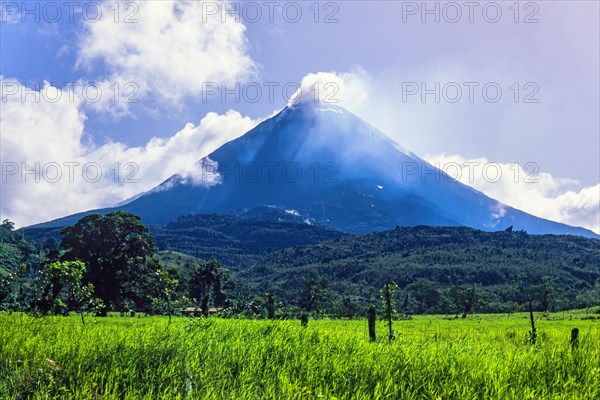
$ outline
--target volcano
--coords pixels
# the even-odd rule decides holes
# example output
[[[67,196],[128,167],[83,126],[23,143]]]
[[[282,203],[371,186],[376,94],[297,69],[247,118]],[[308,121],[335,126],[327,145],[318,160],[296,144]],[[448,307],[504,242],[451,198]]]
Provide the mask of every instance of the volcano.
[[[332,104],[304,102],[287,107],[237,139],[229,142],[198,161],[190,172],[174,175],[155,188],[113,208],[85,212],[42,224],[37,227],[70,226],[83,216],[92,213],[106,213],[119,209],[136,213],[147,224],[161,225],[187,214],[227,214],[266,206],[280,209],[305,219],[307,223],[315,222],[349,233],[367,233],[403,226],[466,226],[487,231],[503,230],[509,228],[535,234],[570,234],[591,237],[599,237],[591,231],[539,218],[508,206],[456,180],[398,144],[384,134],[344,108]]]

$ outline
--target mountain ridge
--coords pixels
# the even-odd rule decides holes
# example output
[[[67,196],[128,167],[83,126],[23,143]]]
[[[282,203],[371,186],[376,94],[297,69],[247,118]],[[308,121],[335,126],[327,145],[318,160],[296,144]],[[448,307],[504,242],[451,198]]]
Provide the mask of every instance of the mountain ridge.
[[[434,226],[466,226],[489,231],[502,230],[510,226],[536,234],[550,233],[600,237],[589,230],[539,218],[501,203],[472,188],[457,181],[400,145],[358,117],[339,106],[319,103],[307,104],[302,103],[282,110],[274,116],[262,122],[242,136],[225,144],[199,160],[191,172],[173,175],[155,188],[119,206],[77,214],[34,226],[42,227],[71,225],[83,216],[95,212],[105,213],[120,209],[140,215],[146,224],[164,224],[182,215],[226,213],[269,205],[284,209],[292,209],[309,218],[348,233],[365,233],[385,230],[399,226],[429,225]]]

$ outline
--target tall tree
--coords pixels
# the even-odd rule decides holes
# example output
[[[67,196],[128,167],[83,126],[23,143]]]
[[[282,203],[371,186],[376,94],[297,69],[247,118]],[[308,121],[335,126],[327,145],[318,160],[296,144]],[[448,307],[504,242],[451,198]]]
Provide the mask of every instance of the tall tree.
[[[273,293],[269,291],[268,290],[265,294],[265,300],[268,318],[272,320],[273,319],[275,318],[276,305],[275,298]]]
[[[299,297],[299,303],[302,310],[301,319],[302,325],[305,326],[308,324],[308,319],[311,313],[319,309],[322,304],[324,304],[328,295],[327,290],[328,284],[327,280],[318,273],[316,269],[310,269],[304,277],[300,290]]]
[[[56,261],[43,266],[38,277],[36,284],[36,292],[35,307],[44,314],[48,313],[63,314],[72,311],[77,311],[80,315],[84,324],[84,313],[93,304],[93,284],[83,285],[83,277],[86,270],[86,265],[80,261]]]
[[[169,319],[170,324],[173,313],[173,305],[176,300],[177,294],[177,289],[179,285],[179,280],[174,277],[168,271],[159,268],[155,272],[154,278],[152,279],[154,292],[156,297],[153,299],[156,301],[165,303]]]
[[[555,301],[555,298],[559,288],[558,281],[557,277],[545,275],[541,278],[542,282],[540,290],[540,302],[543,312],[547,312],[554,307],[551,307]]]
[[[197,299],[204,315],[208,315],[209,304],[211,293],[213,294],[214,298],[218,300],[221,294],[222,284],[225,272],[219,261],[215,259],[212,259],[208,261],[200,261],[194,265],[189,278],[189,287],[190,297]]]
[[[327,296],[327,290],[328,284],[325,278],[318,273],[315,269],[311,269],[304,277],[301,288],[299,301],[301,308],[305,310],[309,313],[316,310],[324,303]]]
[[[412,294],[416,302],[416,313],[434,312],[441,300],[441,294],[436,283],[424,278],[420,278],[410,284],[405,289]]]
[[[9,310],[13,311],[24,310],[26,307],[23,301],[23,290],[24,292],[23,283],[23,279],[27,272],[27,265],[23,263],[19,266],[18,270],[3,276],[0,275],[0,310]]]
[[[124,211],[118,211],[104,215],[94,214],[84,217],[73,226],[61,230],[62,237],[61,245],[66,251],[62,258],[64,260],[82,260],[88,267],[85,277],[86,282],[93,283],[97,295],[108,307],[115,309],[122,309],[124,299],[132,299],[139,307],[146,299],[146,286],[150,272],[148,264],[154,258],[154,247],[153,238],[149,235],[148,230],[141,222],[140,217]]]
[[[462,318],[466,318],[467,315],[473,311],[477,304],[479,296],[477,290],[475,286],[461,285],[457,285],[450,288],[448,294],[449,297],[456,307],[457,312],[462,312]]]
[[[36,248],[34,243],[28,240],[24,235],[22,231],[15,231],[15,224],[11,221],[5,218],[0,224],[0,275],[11,272],[17,272],[21,264],[25,263],[30,267],[37,265],[41,260],[39,252]]]
[[[12,240],[13,238],[13,232],[15,228],[15,223],[7,219],[4,219],[0,225],[0,242],[8,242]]]

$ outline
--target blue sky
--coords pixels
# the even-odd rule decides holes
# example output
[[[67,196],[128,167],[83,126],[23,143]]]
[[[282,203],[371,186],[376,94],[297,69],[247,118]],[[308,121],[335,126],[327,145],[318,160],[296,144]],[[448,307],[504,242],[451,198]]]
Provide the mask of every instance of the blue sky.
[[[2,218],[9,217],[24,225],[86,209],[110,205],[150,188],[286,105],[287,101],[280,88],[288,84],[290,95],[298,85],[335,83],[341,89],[332,97],[409,149],[433,162],[496,163],[502,167],[503,179],[494,183],[479,174],[461,180],[504,202],[537,215],[599,230],[600,174],[599,79],[599,4],[593,1],[477,2],[471,9],[462,2],[341,1],[335,2],[188,2],[173,1],[127,2],[49,2],[60,7],[60,18],[47,2],[3,2],[0,30],[0,74],[3,80],[1,121],[3,174]],[[34,182],[25,174],[8,174],[15,162],[20,170],[54,162],[64,167],[64,162],[96,162],[105,170],[116,164],[135,163],[139,170],[135,184],[112,179],[48,182]],[[20,98],[25,87],[42,89],[45,80],[66,91],[77,82],[73,101],[36,102],[34,96]],[[261,87],[264,93],[253,101],[240,90],[239,102],[232,93],[224,99],[205,90],[214,83],[231,89]],[[104,88],[100,101],[93,103],[82,97],[81,87],[92,82]],[[38,210],[49,193],[61,200],[59,206]],[[486,98],[480,90],[487,86],[503,91],[499,99]],[[132,83],[136,89],[134,105],[122,103]],[[537,183],[524,184],[522,177],[535,170]],[[120,91],[119,104],[110,101],[116,84]],[[266,93],[268,85],[279,85],[272,100]],[[457,86],[463,92],[459,101],[452,102]],[[31,198],[26,206],[19,199],[25,192]],[[237,15],[223,12],[225,6],[237,10]],[[422,88],[434,91],[422,98]],[[467,94],[474,88],[472,102]]]

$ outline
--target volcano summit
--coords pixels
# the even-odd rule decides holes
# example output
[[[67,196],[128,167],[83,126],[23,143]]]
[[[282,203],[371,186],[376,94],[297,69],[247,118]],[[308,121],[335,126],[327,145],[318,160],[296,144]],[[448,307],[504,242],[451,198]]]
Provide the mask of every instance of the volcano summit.
[[[197,162],[191,172],[174,175],[155,188],[113,208],[81,213],[39,225],[47,227],[71,225],[83,216],[94,212],[105,213],[120,209],[140,215],[145,224],[164,224],[180,216],[188,214],[223,214],[264,206],[276,207],[328,226],[348,233],[368,233],[400,226],[430,225],[435,226],[466,226],[487,231],[502,230],[511,227],[534,234],[568,234],[597,237],[592,231],[539,218],[508,206],[456,180],[398,144],[382,133],[344,108],[330,104],[303,102],[285,108],[237,139],[227,143]]]

